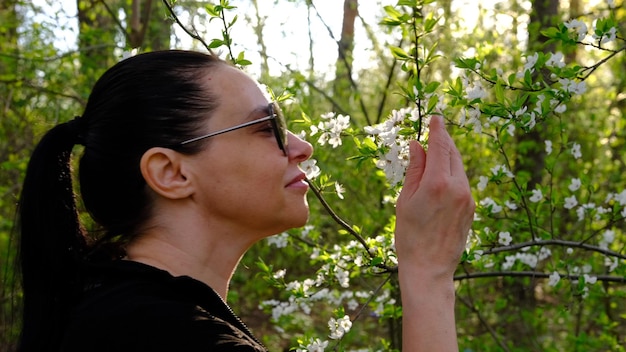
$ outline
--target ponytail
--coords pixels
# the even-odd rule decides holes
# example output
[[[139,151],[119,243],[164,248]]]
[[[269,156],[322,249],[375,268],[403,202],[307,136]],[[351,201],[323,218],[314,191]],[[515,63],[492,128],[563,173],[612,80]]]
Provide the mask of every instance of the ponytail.
[[[23,326],[18,351],[30,351],[57,350],[67,321],[72,301],[80,291],[79,273],[81,269],[80,258],[86,247],[83,231],[80,225],[72,185],[70,157],[74,145],[81,142],[80,117],[69,122],[57,125],[45,135],[35,149],[29,161],[18,207],[18,225],[20,236],[20,247],[18,257],[22,278],[23,300]]]
[[[174,145],[196,136],[218,105],[216,88],[207,88],[206,76],[210,70],[224,64],[217,56],[189,51],[168,50],[140,54],[119,62],[102,75],[92,90],[82,117],[56,126],[45,135],[31,156],[20,199],[18,213],[18,225],[21,235],[19,259],[23,284],[23,328],[18,351],[51,351],[58,350],[72,308],[82,291],[81,276],[86,261],[96,261],[109,255],[112,248],[118,258],[123,246],[140,233],[151,215],[152,201],[139,167],[140,158],[150,147]],[[98,228],[98,236],[91,236],[88,244],[79,222],[72,185],[70,158],[74,144],[85,145],[79,168],[81,201]],[[181,153],[192,155],[203,150],[203,144],[189,144],[176,149]]]

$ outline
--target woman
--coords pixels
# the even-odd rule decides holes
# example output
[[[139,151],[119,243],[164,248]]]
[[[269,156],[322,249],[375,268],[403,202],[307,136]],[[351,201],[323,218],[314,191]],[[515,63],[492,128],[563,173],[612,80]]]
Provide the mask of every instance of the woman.
[[[268,102],[256,83],[241,71],[210,55],[182,51],[164,51],[138,55],[114,65],[97,81],[82,116],[52,128],[41,140],[30,160],[20,201],[21,259],[24,296],[24,325],[19,349],[23,351],[260,351],[266,350],[225,303],[229,280],[241,257],[252,244],[263,238],[306,223],[308,216],[307,185],[298,164],[312,156],[312,146],[288,131],[277,105]],[[453,276],[473,217],[474,205],[459,154],[438,116],[432,120],[428,157],[418,143],[413,143],[406,182],[397,204],[396,242],[404,313],[404,351],[456,350]],[[76,210],[69,161],[74,144],[84,145],[79,168],[80,197],[93,220],[102,230],[96,241],[88,240]]]

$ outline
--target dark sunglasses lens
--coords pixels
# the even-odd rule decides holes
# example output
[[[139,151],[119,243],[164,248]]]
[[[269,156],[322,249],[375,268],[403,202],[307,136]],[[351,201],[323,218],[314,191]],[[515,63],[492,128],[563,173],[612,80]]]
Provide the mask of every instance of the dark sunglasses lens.
[[[275,125],[275,132],[278,138],[279,146],[287,156],[288,136],[288,132],[286,122],[284,116],[282,112],[276,103],[272,103],[270,106],[271,112],[276,118],[272,120]]]

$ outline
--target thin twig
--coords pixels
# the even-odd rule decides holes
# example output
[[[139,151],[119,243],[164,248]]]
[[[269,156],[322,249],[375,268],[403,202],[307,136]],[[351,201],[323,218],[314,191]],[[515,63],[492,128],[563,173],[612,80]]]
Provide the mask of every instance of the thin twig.
[[[501,253],[502,252],[515,251],[523,248],[537,246],[548,246],[550,245],[568,247],[579,248],[603,254],[607,256],[614,257],[624,260],[626,260],[626,255],[607,249],[575,241],[570,241],[555,239],[551,239],[547,240],[535,240],[529,241],[507,246],[499,247],[484,251],[482,255]]]
[[[483,278],[506,277],[519,277],[542,278],[549,278],[551,274],[533,271],[496,271],[492,272],[479,272],[462,274],[453,276],[455,281],[459,281],[471,279]],[[626,284],[626,277],[622,276],[600,275],[593,275],[598,281],[620,283]],[[563,274],[559,273],[559,277],[574,281],[578,280],[585,275],[569,274]]]
[[[324,208],[337,224],[338,224],[354,237],[364,248],[370,257],[371,258],[373,257],[370,251],[370,247],[362,236],[357,232],[334,211],[326,201],[322,195],[319,189],[314,185],[312,181],[307,178],[305,180],[309,185],[312,191]],[[392,272],[397,271],[397,267],[390,267],[382,263],[375,265],[378,267],[387,271]]]
[[[173,8],[170,3],[166,0],[162,0],[168,11],[174,20],[181,28],[186,33],[193,39],[198,40],[208,51],[210,54],[214,55],[213,51],[205,41],[197,32],[194,27],[194,33],[192,32],[183,24],[175,13]]]

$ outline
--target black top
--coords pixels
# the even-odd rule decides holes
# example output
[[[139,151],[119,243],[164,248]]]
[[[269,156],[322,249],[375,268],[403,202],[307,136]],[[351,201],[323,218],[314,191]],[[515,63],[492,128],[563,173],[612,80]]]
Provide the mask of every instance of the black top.
[[[104,351],[108,352],[139,351],[190,351],[267,351],[213,289],[201,282],[186,276],[174,277],[167,272],[136,262],[120,260],[103,264],[90,266],[84,297],[73,310],[68,328],[65,334],[61,350],[65,352],[77,351],[86,352]]]

